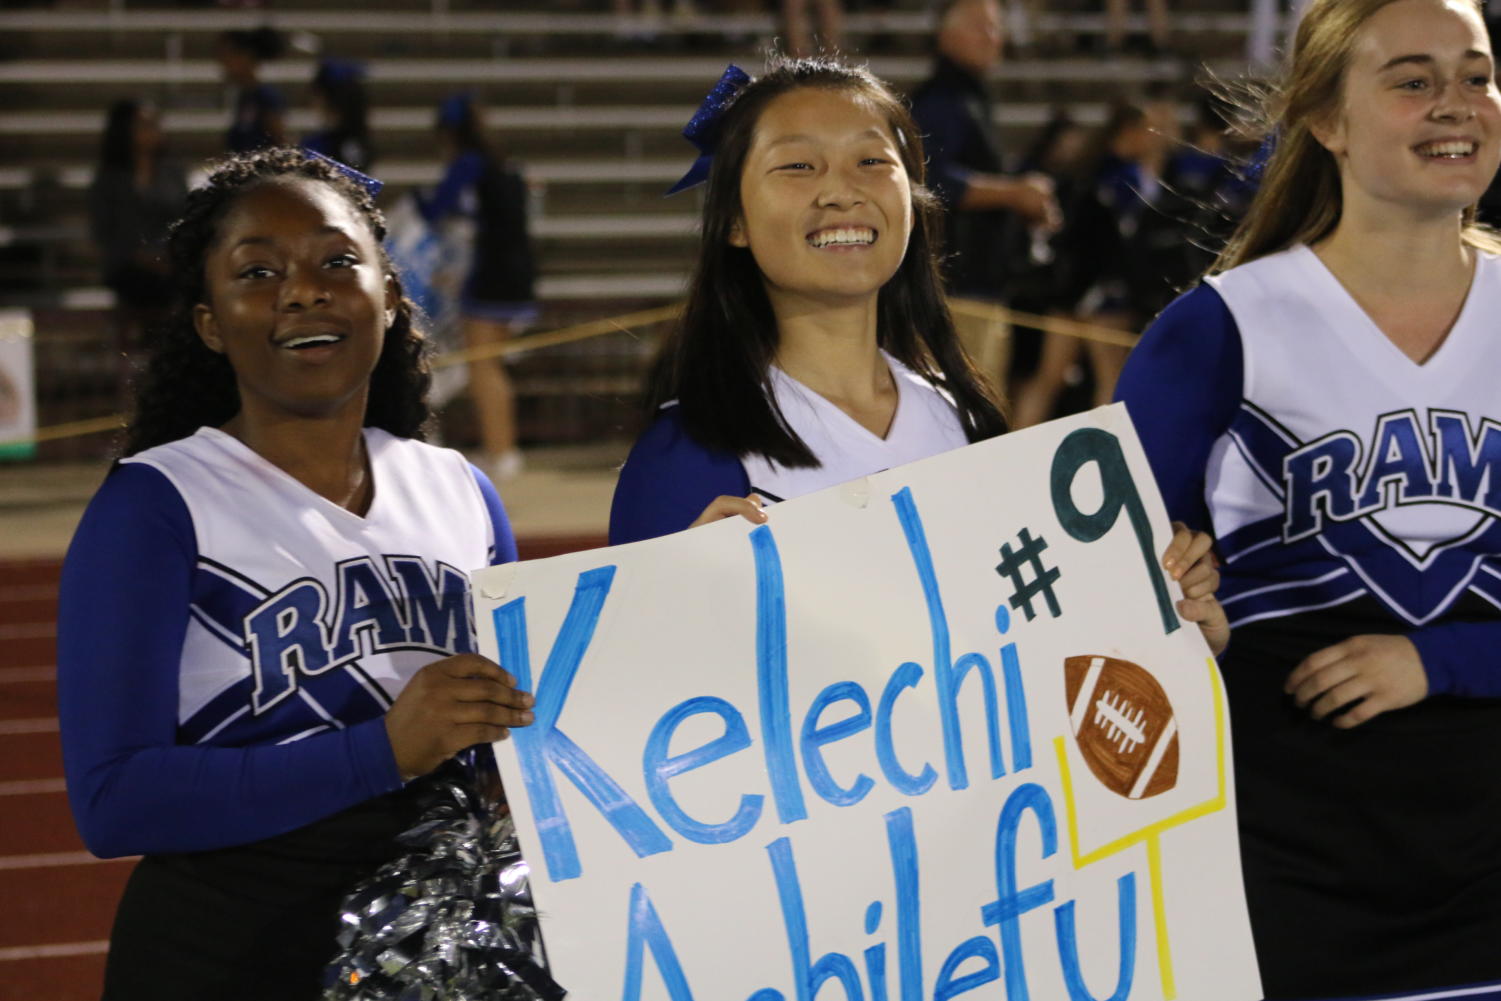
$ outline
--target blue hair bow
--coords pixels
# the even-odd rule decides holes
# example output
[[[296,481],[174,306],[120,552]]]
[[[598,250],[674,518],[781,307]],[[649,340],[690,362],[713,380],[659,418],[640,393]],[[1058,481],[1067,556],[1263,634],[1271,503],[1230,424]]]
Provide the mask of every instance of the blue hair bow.
[[[685,174],[665,194],[669,196],[706,181],[709,174],[718,137],[718,128],[722,115],[751,80],[750,76],[731,63],[706,96],[681,133],[700,151],[700,155]]]
[[[383,182],[361,172],[331,157],[310,149],[304,149],[303,152],[310,158],[326,163],[345,176],[365,191],[373,199],[379,194],[383,187]]]

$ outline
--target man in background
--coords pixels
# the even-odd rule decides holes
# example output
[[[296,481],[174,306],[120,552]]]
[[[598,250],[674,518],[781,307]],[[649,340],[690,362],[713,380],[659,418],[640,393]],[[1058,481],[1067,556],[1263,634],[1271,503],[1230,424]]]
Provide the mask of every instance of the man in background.
[[[1009,175],[1004,172],[1002,149],[985,80],[1001,58],[1004,39],[1002,10],[997,0],[951,0],[939,10],[934,71],[913,93],[912,113],[923,135],[929,162],[929,182],[946,206],[945,249],[950,256],[947,274],[952,295],[1001,303],[1005,297],[1009,266],[1008,249],[1019,241],[1007,237],[1023,226],[1042,239],[1061,223],[1051,180],[1042,175]],[[961,333],[985,373],[1003,387],[1005,383],[1006,339],[992,325],[977,327],[960,317]]]

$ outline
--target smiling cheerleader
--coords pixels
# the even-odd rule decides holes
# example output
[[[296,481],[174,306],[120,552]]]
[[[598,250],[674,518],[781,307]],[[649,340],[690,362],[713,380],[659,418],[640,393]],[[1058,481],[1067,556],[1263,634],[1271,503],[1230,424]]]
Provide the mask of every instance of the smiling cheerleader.
[[[1277,141],[1254,204],[1208,279],[1167,308],[1135,349],[1119,384],[1173,516],[1218,535],[1226,560],[1223,599],[1236,633],[1223,663],[1233,721],[1244,872],[1264,985],[1271,999],[1420,990],[1501,978],[1501,670],[1501,433],[1500,372],[1501,241],[1474,223],[1474,207],[1501,161],[1501,102],[1480,5],[1466,0],[1315,0],[1299,28],[1285,85],[1268,116]]]
[[[141,854],[117,912],[106,973],[105,999],[313,999],[336,948],[339,897],[399,850],[392,838],[412,823],[417,805],[404,786],[461,750],[531,721],[530,700],[499,667],[475,654],[463,570],[515,558],[514,541],[495,490],[461,455],[416,441],[427,418],[424,343],[381,246],[385,224],[370,200],[374,181],[301,151],[279,150],[227,161],[190,198],[169,245],[177,298],[175,317],[157,338],[120,461],[90,503],[66,558],[59,609],[59,709],[70,802],[86,845],[101,858]]]
[[[684,132],[704,153],[674,190],[707,180],[700,251],[683,319],[657,361],[646,396],[653,422],[634,446],[617,483],[609,531],[612,545],[650,538],[730,516],[765,522],[764,502],[785,500],[1003,433],[1007,425],[992,391],[964,353],[942,292],[933,235],[940,231],[937,200],[924,186],[923,146],[908,112],[887,86],[868,72],[822,58],[780,62],[755,81],[731,66]],[[1208,535],[1178,526],[1163,561],[1184,587],[1183,616],[1200,624],[1212,649],[1222,649],[1226,636]]]
[[[924,157],[914,124],[897,97],[867,71],[820,59],[781,62],[754,82],[732,67],[690,127],[707,154],[678,188],[707,179],[700,252],[682,325],[663,349],[648,389],[648,411],[656,420],[635,447],[621,475],[612,510],[611,542],[651,537],[731,514],[758,516],[760,499],[781,500],[1001,433],[1007,428],[998,402],[961,348],[938,279],[934,241],[937,202],[923,185]]]

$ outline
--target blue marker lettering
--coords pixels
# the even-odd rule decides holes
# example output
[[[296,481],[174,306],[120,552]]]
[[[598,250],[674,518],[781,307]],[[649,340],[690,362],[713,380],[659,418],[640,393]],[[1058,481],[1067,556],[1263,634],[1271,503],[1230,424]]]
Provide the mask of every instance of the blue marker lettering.
[[[963,942],[950,953],[941,968],[934,990],[933,1001],[944,1001],[999,979],[1001,971],[995,945],[986,936],[977,936]],[[962,976],[957,976],[961,966],[970,958],[979,958],[984,961],[982,967]]]
[[[872,724],[869,698],[863,689],[851,680],[829,685],[816,696],[805,718],[801,734],[801,749],[810,784],[819,796],[837,806],[851,806],[861,801],[874,786],[873,780],[863,773],[858,775],[850,788],[842,788],[832,776],[822,755],[823,746],[864,731]],[[858,712],[827,726],[820,726],[819,721],[824,711],[832,705],[843,700],[854,703]]]
[[[650,947],[655,963],[666,985],[670,1001],[692,1001],[693,997],[675,950],[654,906],[643,885],[637,882],[632,888],[630,902],[625,977],[622,1001],[640,1001],[645,947]]]
[[[876,746],[878,762],[886,779],[894,787],[908,796],[919,796],[927,792],[936,780],[937,774],[930,764],[924,763],[921,773],[915,776],[906,771],[897,758],[893,742],[891,718],[897,698],[904,689],[915,688],[925,672],[920,665],[907,661],[896,670],[886,684],[876,713]]]
[[[903,807],[885,814],[889,850],[895,879],[897,920],[897,947],[900,972],[901,1001],[923,1001],[923,992],[919,869],[911,808]]]
[[[865,966],[870,987],[871,1001],[889,1001],[886,980],[886,947],[884,942],[867,947],[864,951]],[[865,918],[865,931],[867,935],[874,934],[878,930],[882,914],[882,905],[880,901],[874,901],[868,906]]]
[[[751,742],[742,714],[726,700],[710,697],[697,697],[681,703],[665,713],[652,730],[643,755],[643,770],[649,796],[663,818],[679,833],[690,840],[706,844],[721,844],[735,841],[750,831],[760,817],[763,799],[760,795],[742,795],[738,810],[730,820],[720,824],[708,824],[689,817],[672,796],[667,780],[750,746]],[[701,747],[677,756],[668,756],[672,738],[681,722],[694,715],[716,715],[724,722],[724,733]]]
[[[963,655],[957,665],[952,663],[948,627],[931,556],[921,519],[913,502],[910,487],[905,487],[892,497],[925,596],[933,642],[934,668],[950,789],[960,790],[969,786],[963,752],[962,735],[956,701],[960,686],[970,670],[979,666],[984,689],[992,776],[999,777],[1006,774],[1001,759],[995,700],[995,686],[988,662],[977,653]]]
[[[1127,873],[1118,879],[1118,908],[1120,955],[1116,989],[1107,999],[1095,999],[1084,982],[1079,956],[1074,913],[1075,901],[1069,901],[1055,908],[1054,915],[1057,940],[1065,980],[1071,1001],[1125,1001],[1129,997],[1133,981],[1137,934],[1136,927],[1135,873]]]
[[[1031,810],[1037,817],[1042,839],[1042,858],[1052,857],[1056,850],[1056,825],[1054,812],[1046,790],[1036,783],[1027,783],[1016,788],[1007,799],[998,821],[995,848],[997,900],[982,907],[981,914],[985,925],[998,927],[1008,1001],[1028,1001],[1029,996],[1023,958],[1019,921],[1021,915],[1051,902],[1055,898],[1052,879],[1019,891],[1016,884],[1016,845],[1019,823],[1025,813]]]
[[[779,817],[783,824],[806,818],[807,813],[798,777],[793,747],[788,689],[785,597],[780,559],[769,526],[761,525],[749,535],[755,560],[757,601],[757,661],[761,723],[765,758]]]
[[[766,847],[771,859],[792,961],[792,971],[797,1001],[814,1001],[821,987],[830,979],[838,979],[843,987],[848,1001],[863,1001],[863,993],[857,970],[847,955],[835,952],[828,953],[810,965],[811,952],[804,904],[789,839],[783,836]]]
[[[670,850],[673,844],[641,807],[576,744],[558,729],[558,721],[581,661],[590,644],[616,569],[608,565],[580,574],[574,596],[537,683],[533,687],[524,596],[494,609],[492,616],[501,665],[515,677],[520,688],[534,691],[534,724],[510,731],[531,802],[549,877],[555,882],[578,877],[582,870],[569,823],[558,796],[548,764],[556,765],[606,818],[639,857]]]
[[[1004,645],[1000,651],[1008,714],[1008,724],[1011,740],[1013,768],[1019,772],[1032,767],[1029,720],[1024,686],[1015,641]],[[1005,605],[999,605],[996,611],[995,619],[998,632],[1004,636],[1010,629],[1010,613]]]

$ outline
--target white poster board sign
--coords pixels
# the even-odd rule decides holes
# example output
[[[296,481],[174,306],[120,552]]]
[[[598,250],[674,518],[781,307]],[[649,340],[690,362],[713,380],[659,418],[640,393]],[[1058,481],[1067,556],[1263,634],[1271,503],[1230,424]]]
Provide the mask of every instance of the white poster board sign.
[[[536,723],[496,745],[555,976],[574,998],[596,1001],[940,1001],[965,995],[996,999],[1260,999],[1238,860],[1226,712],[1218,673],[1197,630],[1172,610],[1179,592],[1158,567],[1169,524],[1124,408],[1116,406],[988,441],[773,507],[765,527],[733,519],[653,541],[484,570],[473,577],[481,647],[537,695]]]

